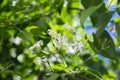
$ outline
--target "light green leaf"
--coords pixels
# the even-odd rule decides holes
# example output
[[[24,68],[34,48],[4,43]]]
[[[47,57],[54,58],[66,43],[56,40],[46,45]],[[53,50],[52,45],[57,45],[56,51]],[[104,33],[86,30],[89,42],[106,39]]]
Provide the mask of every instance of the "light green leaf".
[[[63,7],[61,13],[61,17],[62,21],[66,23],[66,21],[69,25],[73,25],[72,24],[73,17],[69,14],[68,9],[67,7]]]
[[[116,30],[118,38],[120,35],[120,17],[119,17],[115,19]]]
[[[114,22],[115,22],[116,29],[117,39],[118,42],[117,42],[120,46],[120,17],[116,18]]]
[[[62,64],[57,64],[59,65],[53,65],[52,67],[54,70],[63,71],[67,73],[69,73],[69,70],[68,70],[66,65]]]

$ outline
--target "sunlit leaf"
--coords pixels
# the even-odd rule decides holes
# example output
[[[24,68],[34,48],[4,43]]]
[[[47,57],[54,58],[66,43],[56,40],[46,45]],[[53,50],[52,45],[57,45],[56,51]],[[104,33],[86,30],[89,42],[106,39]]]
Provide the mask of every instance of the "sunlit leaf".
[[[1,0],[2,2],[2,4],[0,6],[3,7],[6,5],[7,5],[8,1],[9,0]]]
[[[110,6],[115,5],[116,4],[118,0],[108,0],[107,5]]]
[[[63,7],[61,13],[61,17],[62,21],[66,22],[71,25],[72,23],[72,18],[68,11],[68,8],[67,7]]]
[[[115,23],[116,27],[117,37],[119,37],[120,35],[120,17],[119,17],[115,19]]]
[[[119,45],[120,45],[120,41],[119,43],[120,39],[120,17],[116,18],[114,22],[115,22],[116,30],[117,40]]]
[[[57,64],[59,65],[53,65],[52,68],[56,70],[65,72],[69,73],[69,71],[67,69],[66,65],[62,64]]]

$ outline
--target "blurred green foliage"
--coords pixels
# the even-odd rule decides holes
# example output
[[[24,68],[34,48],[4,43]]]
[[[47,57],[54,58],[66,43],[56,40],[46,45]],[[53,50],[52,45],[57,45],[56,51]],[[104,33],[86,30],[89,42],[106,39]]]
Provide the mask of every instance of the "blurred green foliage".
[[[109,5],[105,4],[104,0],[0,0],[0,80],[120,80],[120,58],[119,60],[120,53],[120,27],[120,18],[118,17],[113,20],[115,27],[116,25],[116,30],[112,28],[112,31],[106,31],[105,28],[107,27],[111,28],[108,24],[110,22],[113,15],[116,12],[120,15],[119,2],[114,3],[117,6],[115,11],[111,11],[109,8],[114,0],[110,2],[109,0]],[[86,24],[92,23],[91,28],[95,28],[97,30],[93,33],[86,34]],[[113,33],[111,32],[116,31],[117,38],[114,41],[109,33],[109,32]]]

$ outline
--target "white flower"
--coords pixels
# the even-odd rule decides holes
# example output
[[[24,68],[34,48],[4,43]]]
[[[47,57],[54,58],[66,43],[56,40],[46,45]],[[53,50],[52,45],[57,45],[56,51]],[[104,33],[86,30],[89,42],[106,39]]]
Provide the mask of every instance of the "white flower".
[[[72,29],[71,28],[68,24],[65,24],[64,27],[68,29]]]
[[[17,37],[14,39],[14,43],[17,45],[19,45],[21,42],[21,38]]]
[[[36,60],[36,64],[39,64],[37,65],[41,64],[41,60],[40,57],[37,57]]]
[[[23,62],[24,58],[24,56],[25,55],[21,54],[17,56],[17,60],[20,62]]]
[[[63,7],[67,7],[68,3],[66,0],[65,0],[63,6]]]
[[[35,44],[29,48],[32,52],[33,50],[34,49],[43,45],[43,41],[41,40],[39,41]]]
[[[68,48],[66,52],[67,53],[74,54],[75,52],[75,51],[72,46],[68,46]]]
[[[78,47],[79,51],[82,52],[85,47],[83,43],[81,42],[79,42]]]
[[[80,52],[80,54],[83,50],[85,46],[84,45],[82,42],[75,42],[71,44],[70,43],[68,49],[70,49],[72,50],[68,50],[68,52],[75,53],[76,52]]]
[[[51,29],[48,29],[47,33],[51,36],[53,33]]]
[[[79,25],[80,20],[77,14],[74,18],[72,26],[75,27]]]
[[[12,6],[16,6],[16,5],[18,1],[12,1]]]
[[[58,33],[55,38],[54,40],[53,38],[53,43],[55,46],[56,47],[59,49],[63,46],[66,45],[67,41],[67,37],[63,37],[60,33]]]
[[[18,75],[13,75],[13,80],[21,80],[21,77]]]

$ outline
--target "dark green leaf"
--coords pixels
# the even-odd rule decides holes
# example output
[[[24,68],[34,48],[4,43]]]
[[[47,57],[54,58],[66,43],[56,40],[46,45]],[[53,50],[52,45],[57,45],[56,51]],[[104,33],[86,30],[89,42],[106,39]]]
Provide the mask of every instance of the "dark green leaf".
[[[104,1],[102,0],[81,0],[81,2],[86,9],[90,7],[91,6],[95,6],[101,3],[102,2]]]
[[[107,25],[111,18],[113,14],[113,12],[111,11],[107,12],[106,12],[101,15],[98,20],[96,25],[97,29],[96,35],[97,37],[101,36],[101,35],[104,30],[104,29]]]
[[[20,31],[22,32],[18,33],[18,36],[24,40],[31,42],[32,42],[32,36],[29,32],[25,31]]]
[[[102,34],[100,34],[102,35],[98,37],[94,34],[93,33],[94,41],[95,42],[90,42],[89,40],[89,43],[90,45],[97,54],[101,54],[103,56],[111,59],[116,60],[118,59],[118,55],[115,50],[115,46],[113,41],[108,32],[104,30]]]
[[[120,7],[119,8],[118,6],[117,11],[120,16]]]
[[[81,25],[83,25],[85,20],[86,20],[87,17],[91,16],[91,14],[93,14],[97,9],[101,7],[103,3],[98,4],[100,5],[95,6],[91,6],[82,12],[80,17],[80,21]]]
[[[101,76],[100,72],[97,71],[92,69],[90,69],[86,71],[100,80],[102,79],[102,74]]]
[[[95,28],[96,26],[94,25],[98,24],[95,22],[98,22],[99,18],[101,15],[102,14],[106,12],[107,11],[108,11],[104,3],[103,5],[92,14],[90,18],[91,18],[92,23]]]
[[[38,28],[31,29],[30,32],[37,36],[40,35],[45,35],[46,33],[38,27]]]
[[[41,18],[35,22],[33,22],[29,23],[30,27],[29,25],[26,29],[29,29],[30,32],[36,35],[41,35],[46,34],[47,30],[50,28],[48,24],[47,19],[48,18],[45,17]]]
[[[78,79],[83,80],[101,80],[102,79],[100,75],[100,74],[94,72],[89,70],[87,71],[88,70],[83,70],[78,72],[72,73],[69,75],[67,75],[68,79],[69,80],[80,80]]]
[[[102,6],[93,13],[90,18],[91,18],[91,19],[93,26],[95,26],[97,21],[98,21],[99,16],[105,12],[107,11],[107,9],[105,5],[106,4],[102,4]],[[83,5],[86,9],[90,7],[91,6],[95,6],[103,2],[103,0],[88,0],[90,1],[86,0],[83,0],[81,1]]]
[[[10,30],[14,28],[12,27],[0,27],[0,37],[7,38],[10,36],[8,32],[8,30]]]
[[[54,73],[46,80],[56,80],[59,76],[59,74],[58,73]]]
[[[40,29],[44,31],[47,31],[49,28],[48,21],[47,23],[47,19],[48,18],[44,17],[40,19],[36,22],[37,27],[38,25]]]
[[[25,10],[26,8],[27,7],[15,6],[9,6],[10,10],[12,11],[16,11],[16,12]]]

